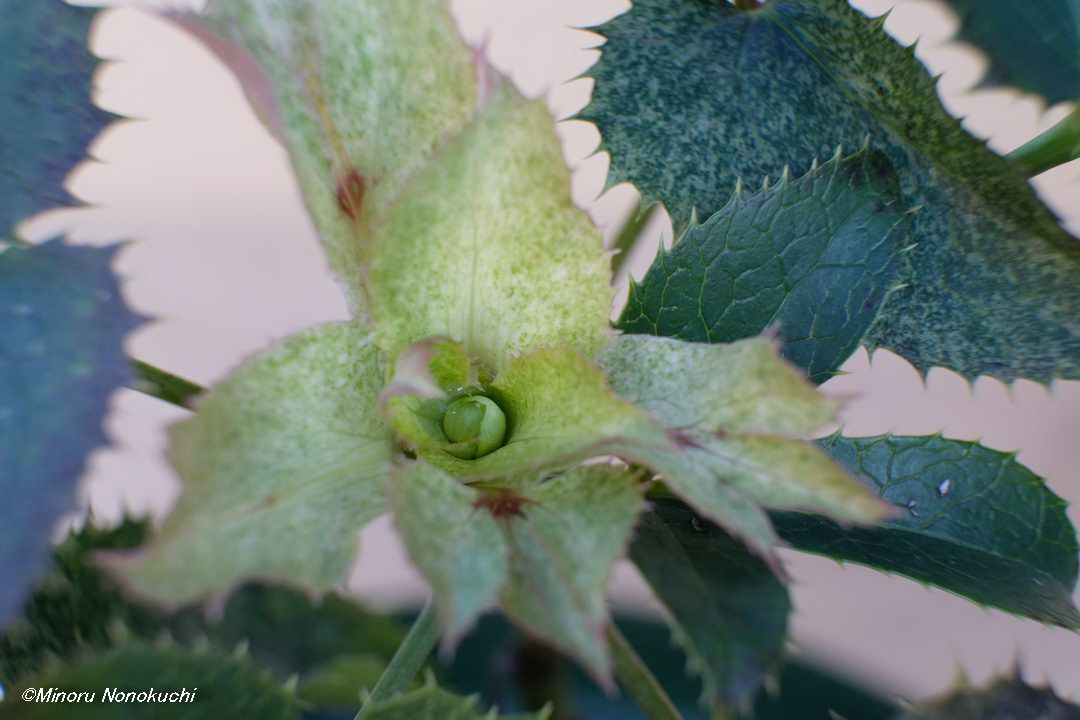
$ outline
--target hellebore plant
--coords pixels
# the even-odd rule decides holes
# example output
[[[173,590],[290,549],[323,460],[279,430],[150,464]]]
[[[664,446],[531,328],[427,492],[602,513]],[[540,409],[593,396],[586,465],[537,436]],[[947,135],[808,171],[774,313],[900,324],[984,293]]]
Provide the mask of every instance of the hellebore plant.
[[[805,438],[834,418],[835,407],[777,355],[775,343],[763,337],[716,345],[613,332],[609,322],[612,293],[608,254],[586,214],[574,206],[553,122],[541,101],[528,102],[461,42],[442,3],[367,3],[355,9],[328,3],[306,11],[295,3],[228,2],[200,20],[214,47],[238,41],[260,61],[275,94],[248,77],[249,95],[277,99],[262,111],[291,147],[302,185],[356,310],[354,322],[315,328],[248,362],[202,398],[195,416],[173,428],[169,456],[185,485],[181,501],[145,554],[114,563],[132,590],[169,603],[187,602],[218,593],[246,577],[276,578],[323,591],[341,583],[355,554],[357,533],[369,521],[390,509],[414,561],[433,587],[444,641],[451,648],[487,608],[497,605],[523,627],[575,658],[602,684],[611,683],[604,590],[611,568],[625,551],[647,495],[680,497],[701,515],[741,539],[777,571],[776,538],[763,506],[825,513],[843,522],[872,523],[888,515],[888,506]],[[334,37],[368,57],[349,66],[347,78],[306,54],[308,32],[325,39],[323,60],[336,57]],[[376,109],[395,121],[351,127]],[[372,34],[402,27],[391,48]],[[408,59],[395,82],[394,55]],[[370,82],[350,73],[370,66]]]
[[[610,183],[632,181],[643,193],[642,213],[660,202],[670,211],[679,239],[659,254],[612,325],[612,261],[589,217],[574,204],[553,121],[542,102],[526,100],[461,39],[443,0],[214,0],[202,15],[171,15],[232,68],[266,127],[287,148],[304,199],[351,308],[352,320],[309,329],[250,359],[193,403],[195,413],[171,428],[168,456],[184,485],[178,504],[147,546],[100,559],[127,595],[176,609],[219,596],[252,579],[279,582],[319,595],[340,586],[356,554],[359,530],[388,512],[434,595],[363,705],[358,718],[474,717],[473,706],[431,687],[398,699],[440,639],[449,652],[495,606],[521,629],[575,660],[606,691],[618,681],[649,718],[679,718],[674,706],[609,618],[604,591],[615,561],[628,555],[668,611],[667,620],[715,713],[749,706],[783,655],[790,604],[777,551],[780,544],[905,575],[1018,615],[1076,630],[1077,543],[1062,500],[1011,454],[939,436],[821,437],[839,408],[817,390],[858,347],[892,349],[923,371],[935,366],[1008,380],[1080,378],[1079,247],[1038,200],[1023,176],[1076,155],[1075,116],[1005,159],[990,152],[941,109],[931,80],[915,58],[842,0],[642,0],[607,25],[591,103],[578,117],[595,122],[611,155]],[[0,425],[5,434],[3,489],[22,503],[4,511],[0,623],[10,620],[37,574],[52,526],[92,446],[108,393],[123,383],[185,406],[199,388],[144,364],[135,383],[119,343],[138,319],[119,301],[108,252],[56,242],[19,242],[0,254],[0,368],[5,369]],[[0,86],[0,113],[47,86],[59,129],[19,116],[0,135],[0,229],[64,199],[58,183],[106,118],[84,99],[93,65],[83,47],[88,15],[59,3],[0,0],[17,18],[0,35],[18,58],[60,52],[70,70],[16,63]],[[1007,28],[1006,12],[956,1],[962,16]],[[26,624],[3,638],[0,648],[25,646]],[[139,645],[135,666],[154,651]]]

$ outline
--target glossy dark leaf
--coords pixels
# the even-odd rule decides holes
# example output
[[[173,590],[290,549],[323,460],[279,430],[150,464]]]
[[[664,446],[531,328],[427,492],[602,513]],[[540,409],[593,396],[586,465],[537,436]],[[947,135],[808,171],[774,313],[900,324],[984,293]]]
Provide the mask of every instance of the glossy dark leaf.
[[[662,250],[640,283],[631,282],[628,300],[618,324],[624,332],[653,334],[700,342],[723,343],[754,336],[776,326],[784,357],[803,368],[818,383],[830,378],[863,341],[896,281],[905,234],[904,215],[894,177],[883,158],[862,153],[842,161],[838,156],[793,181],[786,173],[776,184],[753,193],[737,192],[723,209],[701,224],[693,223],[669,252]]]
[[[1076,101],[1080,96],[1080,6],[1073,0],[1042,0],[1027,2],[1008,2],[980,0],[945,0],[958,15],[961,23],[957,38],[974,45],[988,56],[989,67],[983,81],[983,85],[1007,85],[1042,95],[1049,105],[1064,101]]]
[[[1063,231],[1015,165],[988,150],[941,107],[933,80],[908,48],[902,48],[881,29],[882,21],[867,19],[843,0],[772,0],[750,13],[716,0],[638,0],[629,11],[597,29],[606,38],[600,62],[590,71],[596,82],[591,105],[579,117],[596,122],[611,160],[609,184],[627,181],[637,184],[646,202],[663,201],[679,230],[687,225],[694,207],[704,219],[725,206],[740,177],[751,188],[780,175],[789,164],[795,176],[809,171],[815,158],[831,157],[838,146],[882,151],[898,174],[902,204],[912,209],[909,244],[899,275],[902,287],[890,294],[861,343],[869,349],[887,348],[903,356],[924,372],[935,365],[951,368],[971,379],[983,373],[1007,380],[1023,377],[1039,381],[1080,377],[1080,285],[1074,281],[1080,264],[1080,242]],[[808,324],[797,336],[810,335],[814,325]]]
[[[876,528],[842,527],[819,516],[776,512],[773,519],[781,536],[798,549],[905,575],[1002,610],[1069,628],[1080,627],[1080,615],[1070,599],[1077,577],[1078,550],[1075,532],[1065,513],[1066,503],[1046,487],[1042,480],[1010,455],[970,442],[946,439],[939,436],[912,437],[890,436],[859,438],[829,437],[821,445],[882,497],[897,506],[899,515]]]

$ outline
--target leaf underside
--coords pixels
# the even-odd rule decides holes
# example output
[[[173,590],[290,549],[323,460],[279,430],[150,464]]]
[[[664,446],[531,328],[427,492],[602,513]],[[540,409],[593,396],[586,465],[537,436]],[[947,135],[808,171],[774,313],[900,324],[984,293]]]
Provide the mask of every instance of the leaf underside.
[[[685,227],[695,206],[704,218],[723,208],[739,178],[754,187],[768,176],[779,177],[787,164],[797,176],[808,172],[815,157],[831,157],[838,146],[883,152],[897,173],[902,202],[913,210],[908,233],[914,248],[904,256],[898,278],[904,285],[889,295],[861,343],[870,349],[887,348],[910,360],[922,373],[934,365],[950,368],[970,379],[984,373],[1007,381],[1022,377],[1040,381],[1080,377],[1080,286],[1074,280],[1080,259],[1080,243],[1062,230],[1016,168],[984,147],[941,108],[933,82],[909,49],[900,47],[881,30],[881,21],[867,19],[842,0],[775,0],[750,13],[713,0],[639,0],[630,11],[597,29],[607,38],[600,61],[591,71],[595,84],[592,103],[579,117],[596,122],[611,157],[609,183],[634,182],[647,202],[663,201],[679,229]]]
[[[15,223],[39,212],[73,204],[74,200],[62,185],[65,177],[84,157],[88,144],[113,117],[91,103],[92,77],[99,63],[87,48],[87,36],[98,9],[72,6],[60,0],[32,1],[0,0],[0,12],[5,20],[0,26],[0,45],[4,50],[4,61],[0,68],[0,239],[13,236]]]
[[[981,84],[985,86],[1006,85],[1042,95],[1048,105],[1080,99],[1080,4],[1074,0],[1042,0],[1038,2],[1009,3],[980,0],[945,0],[959,16],[960,24],[957,39],[970,43],[985,53],[989,60],[989,66]]]
[[[1047,488],[1042,480],[1008,454],[992,450],[973,442],[950,440],[937,436],[911,437],[887,436],[860,438],[831,437],[821,441],[822,447],[877,493],[898,508],[899,515],[876,528],[845,528],[817,516],[781,512],[772,515],[779,535],[797,549],[902,574],[1007,612],[1070,628],[1080,627],[1080,615],[1070,599],[1077,577],[1078,549],[1074,530],[1065,513],[1066,503]]]
[[[702,680],[704,700],[710,705],[720,702],[729,707],[743,707],[755,697],[767,673],[777,664],[784,646],[790,602],[786,588],[764,562],[727,534],[674,503],[660,502],[645,514],[637,527],[630,557],[668,611],[673,633],[688,656],[689,666]]]
[[[57,240],[33,247],[11,247],[0,253],[0,491],[7,500],[0,505],[0,625],[4,625],[19,607],[29,587],[46,566],[52,530],[60,515],[75,508],[75,487],[89,452],[106,441],[101,425],[110,394],[130,380],[131,370],[122,348],[123,339],[140,321],[121,299],[117,280],[110,267],[116,248],[71,247]]]
[[[807,371],[812,381],[822,382],[831,377],[863,341],[896,281],[905,236],[904,213],[891,171],[881,157],[862,153],[842,161],[838,156],[793,181],[786,173],[776,184],[751,194],[738,192],[725,207],[703,223],[692,223],[670,251],[662,250],[640,283],[631,281],[628,299],[617,326],[625,332],[667,336],[689,341],[719,343],[742,339],[775,328],[785,358]]]

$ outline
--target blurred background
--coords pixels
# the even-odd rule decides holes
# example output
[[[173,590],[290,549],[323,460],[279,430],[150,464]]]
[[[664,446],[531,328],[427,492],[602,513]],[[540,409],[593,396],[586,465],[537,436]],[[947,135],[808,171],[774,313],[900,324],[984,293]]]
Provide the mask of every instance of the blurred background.
[[[96,102],[122,117],[92,144],[91,157],[69,179],[68,188],[88,206],[33,217],[23,227],[26,238],[41,239],[64,233],[87,245],[131,241],[117,259],[129,304],[153,320],[128,340],[131,355],[209,386],[250,354],[313,323],[346,319],[346,306],[325,264],[282,148],[262,129],[230,73],[199,44],[146,8],[196,8],[202,3],[120,2],[96,24],[91,49],[105,60],[96,77]],[[1063,695],[1080,701],[1080,637],[990,610],[908,580],[788,552],[783,556],[794,581],[793,652],[818,659],[884,693],[917,700],[946,690],[961,668],[974,683],[1021,664],[1028,681],[1048,681]],[[1023,380],[1008,386],[983,377],[971,386],[956,374],[936,368],[923,381],[908,363],[883,350],[871,358],[860,350],[823,390],[847,400],[843,416],[847,435],[944,432],[950,438],[977,439],[998,450],[1020,450],[1020,458],[1071,503],[1071,520],[1080,526],[1080,382],[1061,382],[1048,389]],[[464,35],[530,97],[544,97],[555,118],[568,117],[587,103],[592,81],[580,77],[598,56],[599,37],[581,29],[627,10],[627,0],[457,0],[451,3]],[[972,48],[950,42],[958,22],[937,0],[856,0],[855,5],[874,17],[892,9],[885,28],[905,44],[918,40],[918,55],[934,74],[943,74],[938,90],[947,108],[999,152],[1009,151],[1066,115],[1068,106],[1044,107],[1038,99],[1008,91],[975,89],[987,62]],[[131,391],[119,391],[106,424],[113,445],[94,454],[80,492],[96,519],[113,520],[128,512],[164,517],[179,492],[179,483],[163,460],[166,427],[185,412]],[[389,519],[367,527],[347,588],[371,607],[399,610],[417,607],[428,591],[409,561]],[[558,126],[566,159],[574,171],[572,195],[610,239],[638,198],[629,185],[602,192],[608,165],[606,154],[592,154],[600,137],[593,126],[571,120]],[[1080,160],[1034,179],[1039,193],[1074,234],[1080,234]],[[647,588],[628,564],[617,570],[610,589],[613,604],[625,613],[648,616],[657,610]],[[657,242],[672,242],[670,221],[660,212],[628,266],[638,278],[654,256]],[[626,291],[622,277],[612,308],[617,313]]]

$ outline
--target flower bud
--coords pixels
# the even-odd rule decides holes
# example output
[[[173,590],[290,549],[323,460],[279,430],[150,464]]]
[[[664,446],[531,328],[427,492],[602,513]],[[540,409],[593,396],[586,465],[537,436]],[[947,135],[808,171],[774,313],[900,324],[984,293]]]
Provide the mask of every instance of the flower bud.
[[[461,459],[473,459],[486,455],[502,446],[506,430],[506,419],[504,413],[494,401],[484,396],[474,395],[459,398],[451,403],[443,418],[442,424],[445,434],[452,443],[468,443],[462,446],[448,451]]]

